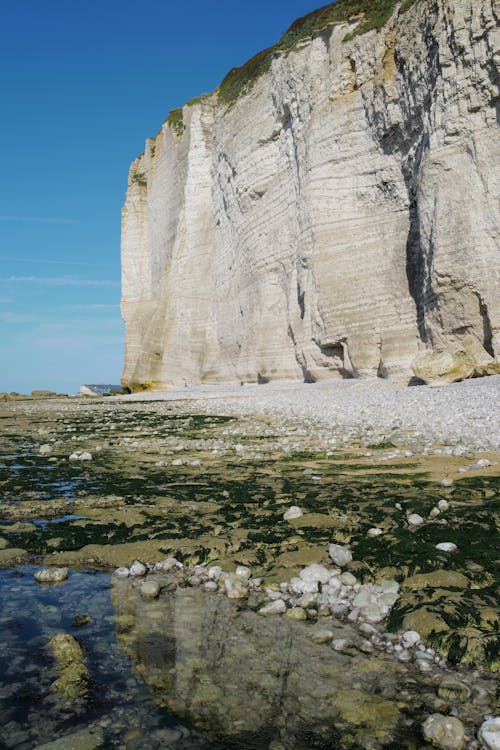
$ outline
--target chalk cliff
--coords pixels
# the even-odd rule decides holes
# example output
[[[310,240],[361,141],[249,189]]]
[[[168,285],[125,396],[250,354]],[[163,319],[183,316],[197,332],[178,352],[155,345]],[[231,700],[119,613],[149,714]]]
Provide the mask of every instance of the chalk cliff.
[[[126,325],[126,354],[122,385],[135,388],[183,384],[380,376],[410,381],[412,360],[419,350],[459,342],[481,363],[500,358],[500,137],[499,126],[500,0],[378,0],[379,7],[393,3],[382,26],[367,31],[363,14],[322,25],[330,5],[312,17],[318,27],[305,36],[309,21],[301,19],[295,43],[263,53],[252,81],[244,78],[255,65],[233,71],[219,90],[174,111],[131,168],[122,227],[122,312]],[[339,0],[335,12],[370,4],[371,0]]]

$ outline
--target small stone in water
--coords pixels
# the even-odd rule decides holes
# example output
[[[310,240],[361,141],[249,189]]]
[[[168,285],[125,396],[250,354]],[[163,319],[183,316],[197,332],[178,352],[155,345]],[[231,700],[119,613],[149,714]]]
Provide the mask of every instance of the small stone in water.
[[[88,615],[82,614],[78,614],[73,618],[72,625],[74,627],[83,627],[92,623],[92,618]]]
[[[141,585],[140,590],[140,594],[143,598],[148,599],[154,599],[158,597],[160,593],[160,586],[157,582],[153,581],[146,581]]]
[[[439,543],[436,545],[436,549],[440,551],[447,552],[454,552],[458,549],[456,544],[449,542],[442,542],[444,543]]]
[[[488,750],[500,750],[500,717],[491,717],[484,722],[481,727],[478,734],[478,738],[487,749]]]
[[[282,599],[278,599],[263,606],[257,613],[263,616],[267,616],[280,615],[285,613],[287,608],[285,603]]]
[[[62,582],[68,578],[68,568],[43,568],[35,573],[34,576],[35,580],[39,583],[47,583]]]
[[[433,745],[441,750],[462,750],[464,743],[464,728],[460,720],[454,717],[446,716],[439,714],[432,714],[426,721],[423,726],[423,730],[424,738]]]

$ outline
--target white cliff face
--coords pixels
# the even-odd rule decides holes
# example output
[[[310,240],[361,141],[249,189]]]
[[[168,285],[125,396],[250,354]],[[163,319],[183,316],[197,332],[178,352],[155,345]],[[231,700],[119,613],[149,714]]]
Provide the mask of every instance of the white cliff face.
[[[329,27],[292,52],[275,55],[270,71],[258,79],[252,89],[230,106],[217,103],[217,93],[183,109],[183,133],[167,123],[132,166],[123,217],[122,252],[123,282],[122,312],[126,323],[127,347],[122,384],[134,388],[209,382],[245,382],[379,375],[409,382],[411,362],[420,349],[454,342],[466,347],[481,363],[500,356],[500,153],[498,81],[500,0],[418,0],[407,12],[395,13],[383,29],[342,41],[352,27],[344,23]]]

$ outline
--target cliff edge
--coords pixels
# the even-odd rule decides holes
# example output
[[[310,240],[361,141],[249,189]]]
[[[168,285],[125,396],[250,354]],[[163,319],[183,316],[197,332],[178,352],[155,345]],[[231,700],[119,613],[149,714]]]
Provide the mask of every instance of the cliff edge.
[[[419,350],[453,344],[466,348],[480,365],[500,357],[500,261],[499,0],[339,0],[296,22],[276,45],[230,73],[217,91],[172,112],[156,138],[147,140],[145,152],[131,165],[122,225],[122,312],[126,325],[126,351],[122,385],[135,389],[185,384],[380,376],[409,382],[412,362]]]

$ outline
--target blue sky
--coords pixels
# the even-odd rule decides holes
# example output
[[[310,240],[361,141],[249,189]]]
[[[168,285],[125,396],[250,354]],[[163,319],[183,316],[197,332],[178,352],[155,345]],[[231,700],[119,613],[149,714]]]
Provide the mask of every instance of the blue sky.
[[[0,185],[0,391],[28,392],[39,388],[74,393],[83,382],[120,382],[124,345],[124,329],[120,315],[120,217],[130,161],[142,151],[146,137],[155,135],[169,111],[195,96],[214,89],[230,69],[273,43],[293,20],[324,3],[313,0],[226,0],[173,3],[163,0],[4,0],[0,30],[1,152],[4,173]]]

